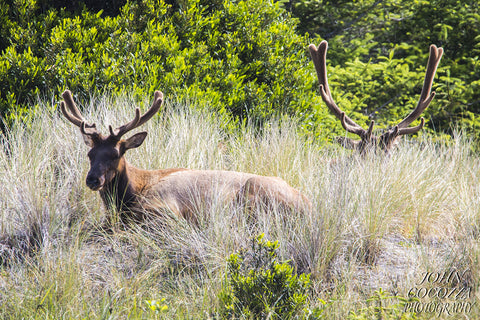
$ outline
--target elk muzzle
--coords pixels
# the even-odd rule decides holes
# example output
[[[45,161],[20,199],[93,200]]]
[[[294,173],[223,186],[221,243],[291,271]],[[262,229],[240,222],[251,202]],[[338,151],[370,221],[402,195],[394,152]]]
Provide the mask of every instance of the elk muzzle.
[[[104,185],[105,183],[105,176],[102,174],[99,175],[94,173],[95,172],[90,171],[87,176],[86,179],[86,185],[91,189],[94,191],[100,190]]]

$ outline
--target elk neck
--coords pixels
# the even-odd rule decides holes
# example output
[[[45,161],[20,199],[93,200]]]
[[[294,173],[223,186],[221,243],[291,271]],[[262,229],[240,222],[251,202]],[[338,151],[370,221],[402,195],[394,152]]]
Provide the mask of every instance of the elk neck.
[[[100,194],[106,206],[110,209],[115,209],[119,212],[133,212],[138,203],[138,195],[140,194],[144,187],[142,176],[145,174],[145,170],[139,169],[129,164],[123,156],[119,161],[115,176],[100,190]]]

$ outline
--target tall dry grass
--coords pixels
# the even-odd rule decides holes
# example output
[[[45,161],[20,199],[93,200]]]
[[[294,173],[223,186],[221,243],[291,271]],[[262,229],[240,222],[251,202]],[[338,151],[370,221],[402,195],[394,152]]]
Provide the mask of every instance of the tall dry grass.
[[[274,122],[260,131],[249,126],[235,131],[214,115],[173,103],[168,104],[159,116],[146,123],[141,129],[149,132],[144,144],[126,155],[130,163],[148,169],[176,167],[233,170],[281,177],[307,195],[314,203],[314,211],[305,215],[276,211],[259,213],[254,222],[241,210],[220,203],[200,212],[200,227],[192,227],[184,220],[152,221],[149,227],[116,228],[108,233],[100,229],[108,215],[97,194],[85,186],[84,179],[88,170],[87,151],[78,129],[62,118],[53,104],[40,100],[40,106],[29,124],[16,123],[3,137],[0,152],[0,261],[0,316],[5,319],[110,318],[214,318],[219,301],[217,296],[224,280],[226,256],[246,246],[252,237],[264,232],[267,238],[279,241],[281,258],[290,259],[299,272],[312,273],[311,307],[322,306],[318,299],[327,301],[323,315],[328,319],[344,319],[353,311],[362,310],[375,290],[381,288],[405,297],[424,272],[472,271],[464,284],[474,288],[470,299],[474,306],[467,316],[478,317],[478,287],[480,188],[480,157],[472,152],[467,138],[459,135],[447,144],[435,143],[424,137],[403,142],[391,156],[373,155],[362,157],[331,146],[324,146],[298,134],[293,121]],[[99,97],[84,107],[84,115],[106,132],[108,124],[119,125],[131,119],[136,103],[127,97],[112,101],[107,97]],[[163,299],[169,311],[155,314],[145,301]],[[439,315],[449,319],[464,314]],[[420,312],[419,317],[430,318],[430,314]],[[148,101],[139,105],[144,110]]]

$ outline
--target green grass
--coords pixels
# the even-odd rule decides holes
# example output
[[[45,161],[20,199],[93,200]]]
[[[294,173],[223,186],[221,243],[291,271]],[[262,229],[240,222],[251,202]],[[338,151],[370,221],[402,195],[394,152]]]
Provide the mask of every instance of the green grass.
[[[252,238],[262,233],[270,240],[279,242],[279,255],[292,263],[298,272],[311,273],[312,286],[309,293],[308,310],[322,309],[324,319],[368,318],[377,315],[379,301],[397,311],[383,318],[397,319],[399,297],[406,297],[425,272],[468,271],[458,288],[471,287],[471,296],[460,301],[472,303],[473,307],[468,313],[440,314],[440,318],[480,317],[478,294],[479,275],[480,157],[472,153],[469,140],[460,134],[447,145],[433,142],[424,137],[403,141],[391,156],[375,155],[361,157],[335,147],[322,145],[299,135],[293,121],[274,122],[260,132],[248,126],[237,130],[212,115],[169,102],[160,115],[147,123],[140,129],[150,132],[142,147],[126,153],[129,162],[139,167],[150,169],[176,167],[234,170],[281,177],[307,195],[314,204],[314,212],[304,215],[291,214],[285,220],[283,212],[260,212],[253,223],[242,210],[218,205],[201,214],[200,227],[192,227],[185,221],[153,222],[149,228],[114,229],[110,234],[99,229],[108,215],[98,194],[88,189],[84,182],[88,168],[87,151],[78,129],[66,121],[53,106],[43,101],[29,124],[16,123],[2,139],[0,162],[0,317],[6,319],[205,319],[218,317],[219,297],[226,274],[227,256],[247,246]],[[114,101],[101,97],[85,107],[84,115],[106,132],[108,124],[119,125],[133,118],[135,103],[126,97]],[[422,311],[416,317],[428,319],[433,315]],[[159,301],[157,310],[152,310],[152,300]],[[429,286],[452,286],[434,283]]]

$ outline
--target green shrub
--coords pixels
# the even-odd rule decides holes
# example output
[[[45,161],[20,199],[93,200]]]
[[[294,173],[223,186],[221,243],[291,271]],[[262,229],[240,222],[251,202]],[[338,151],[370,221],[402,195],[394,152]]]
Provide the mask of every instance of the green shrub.
[[[75,94],[77,100],[82,101],[106,92],[113,95],[126,92],[140,99],[152,95],[155,90],[163,90],[168,99],[190,102],[235,119],[249,118],[260,123],[271,118],[287,114],[310,119],[316,110],[310,101],[317,95],[312,88],[314,78],[310,77],[311,66],[305,50],[307,39],[295,33],[295,21],[276,3],[268,0],[252,1],[225,0],[221,1],[187,0],[173,4],[160,0],[129,1],[120,10],[119,15],[104,15],[103,11],[93,12],[86,7],[76,16],[69,11],[52,8],[45,9],[34,0],[18,0],[23,3],[23,11],[1,4],[0,20],[7,22],[1,34],[0,79],[0,115],[18,114],[19,110],[26,111],[37,95],[57,95],[67,88]]]
[[[290,319],[299,314],[307,299],[306,292],[310,285],[309,275],[302,274],[298,277],[291,266],[287,262],[279,263],[277,254],[278,242],[265,241],[263,233],[252,241],[251,250],[233,254],[228,259],[228,272],[224,287],[219,297],[222,303],[222,316],[235,319],[239,318],[256,319]]]
[[[405,304],[411,300],[400,297],[389,296],[391,295],[380,288],[367,300],[368,306],[357,311],[358,312],[351,311],[348,320],[363,320],[374,319],[395,320],[399,319],[404,320],[412,320],[417,319],[416,314],[411,312],[405,312]]]

